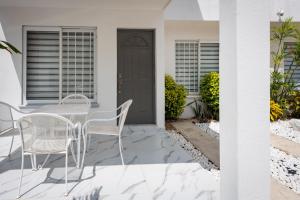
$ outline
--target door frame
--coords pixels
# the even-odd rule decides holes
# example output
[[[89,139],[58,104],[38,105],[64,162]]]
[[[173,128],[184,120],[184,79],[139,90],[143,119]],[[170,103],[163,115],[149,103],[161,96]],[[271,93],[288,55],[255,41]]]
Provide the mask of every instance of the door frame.
[[[152,81],[154,85],[153,86],[152,92],[153,116],[153,123],[150,124],[157,124],[157,100],[156,95],[157,87],[156,82],[157,84],[156,69],[156,29],[154,28],[117,28],[117,32],[116,36],[117,42],[116,44],[117,48],[117,66],[116,81],[118,81],[118,58],[118,35],[119,31],[146,31],[151,32],[153,36],[152,45],[152,50],[153,54],[152,57],[153,65],[153,69],[152,73],[153,79]],[[116,98],[116,103],[117,103],[116,107],[118,107],[118,82],[116,85],[116,91],[117,93]],[[134,100],[133,103],[134,105]]]

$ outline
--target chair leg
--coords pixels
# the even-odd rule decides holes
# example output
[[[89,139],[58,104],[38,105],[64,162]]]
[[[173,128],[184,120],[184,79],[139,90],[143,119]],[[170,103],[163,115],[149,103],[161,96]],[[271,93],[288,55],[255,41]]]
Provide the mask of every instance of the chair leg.
[[[89,138],[87,138],[88,142],[87,140],[87,146],[86,150],[87,152],[90,145],[91,135],[86,136]]]
[[[30,156],[32,168],[33,171],[36,171],[37,170],[36,161],[36,155],[35,154],[31,154]]]
[[[119,138],[119,149],[122,163],[123,167],[124,166],[124,162],[122,152],[122,147],[121,138]]]
[[[9,159],[10,157],[13,145],[14,140],[14,136],[12,136],[11,144],[10,147],[8,155]]]
[[[121,142],[121,147],[122,153],[124,150],[124,148],[122,143]]]
[[[68,196],[68,186],[67,188],[68,180],[68,147],[66,151],[65,162],[65,196]]]
[[[20,198],[21,190],[22,181],[23,177],[24,162],[24,152],[22,152],[21,168],[20,182],[19,183],[18,194],[17,198]]]
[[[84,163],[85,156],[86,150],[86,148],[87,144],[86,146],[87,140],[86,142],[87,138],[87,135],[83,136],[83,152],[81,164],[81,169],[83,167]]]
[[[78,161],[77,161],[74,150],[74,148],[73,144],[74,146],[73,141],[70,145],[72,157],[75,163],[77,164]]]
[[[80,154],[81,148],[80,150],[81,146],[81,127],[79,124],[79,127],[77,131],[78,131],[77,146],[77,160],[76,167],[79,168],[80,166]]]
[[[48,154],[45,159],[43,163],[41,164],[43,165],[39,165],[38,167],[39,171],[41,169],[43,169],[43,168],[47,162],[50,156],[50,154]]]

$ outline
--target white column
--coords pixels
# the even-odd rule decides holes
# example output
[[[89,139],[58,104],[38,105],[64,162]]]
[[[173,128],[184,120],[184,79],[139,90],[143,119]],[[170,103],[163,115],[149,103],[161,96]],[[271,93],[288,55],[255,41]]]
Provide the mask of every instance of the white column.
[[[220,195],[222,200],[268,200],[270,197],[270,176],[269,153],[269,72],[270,57],[269,36],[270,32],[269,13],[269,0],[220,0],[220,80],[220,113],[221,133],[220,143],[221,165],[221,193]]]

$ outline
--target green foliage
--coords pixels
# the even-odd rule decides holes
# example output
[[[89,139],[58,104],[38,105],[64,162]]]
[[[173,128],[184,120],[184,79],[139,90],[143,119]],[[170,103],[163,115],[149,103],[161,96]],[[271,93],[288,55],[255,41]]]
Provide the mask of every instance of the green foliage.
[[[0,49],[6,50],[7,51],[12,54],[15,53],[21,53],[16,47],[9,43],[5,41],[0,40]]]
[[[276,105],[278,105],[281,110],[281,114],[279,117],[283,118],[290,117],[294,117],[299,116],[299,101],[297,89],[297,85],[295,83],[292,78],[296,69],[300,66],[300,34],[298,30],[293,22],[292,18],[288,18],[278,26],[272,29],[271,39],[277,46],[274,51],[271,52],[272,57],[273,69],[274,70],[271,74],[270,96],[274,106],[274,110],[276,110]],[[284,60],[287,56],[292,58],[290,65],[287,70],[284,71],[280,70]],[[283,43],[289,39],[293,39],[296,43],[295,48],[287,51],[287,46]],[[277,119],[277,115],[273,115],[273,119],[270,117],[272,121]]]
[[[286,102],[288,113],[288,117],[295,118],[300,118],[300,92],[298,91],[293,91],[291,95],[288,98]]]
[[[279,119],[281,119],[279,118],[283,115],[283,111],[280,106],[280,105],[276,103],[272,100],[270,100],[270,119],[271,121],[275,121]]]
[[[272,28],[271,33],[271,40],[276,43],[278,45],[276,50],[271,52],[273,64],[274,66],[274,71],[278,72],[278,71],[283,60],[286,55],[285,54],[286,47],[283,44],[286,39],[291,38],[298,38],[299,36],[298,30],[297,29],[293,22],[292,18],[287,18],[280,24],[282,25]]]
[[[186,90],[185,90],[184,86],[177,84],[173,78],[169,75],[166,75],[165,78],[165,118],[168,119],[177,119],[182,113],[184,109],[185,101],[187,94]]]
[[[208,108],[208,110],[210,110],[212,115],[214,119],[218,120],[219,118],[219,74],[216,72],[211,72],[203,77],[200,83],[200,95],[203,101],[204,102],[205,102]]]
[[[277,103],[282,107],[284,108],[286,103],[286,99],[291,95],[296,88],[296,85],[292,79],[288,81],[286,81],[286,77],[290,74],[285,74],[280,72],[276,72],[274,70],[271,74],[270,94],[271,99],[275,101]]]
[[[199,122],[208,122],[211,118],[212,120],[212,116],[208,109],[206,103],[200,98],[202,97],[197,97],[199,98],[194,98],[194,100],[186,105],[186,106],[190,106],[192,109],[197,120],[198,118]]]

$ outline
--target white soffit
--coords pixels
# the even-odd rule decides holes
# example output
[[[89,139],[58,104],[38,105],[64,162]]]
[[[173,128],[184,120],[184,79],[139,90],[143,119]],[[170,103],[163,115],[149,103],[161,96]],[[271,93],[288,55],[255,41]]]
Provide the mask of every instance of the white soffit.
[[[168,6],[165,11],[165,19],[168,20],[198,20],[217,21],[219,18],[219,0],[172,0]]]
[[[187,20],[219,21],[219,0],[172,0],[167,7],[164,14],[166,20]],[[277,11],[284,10],[284,18],[289,17],[293,17],[294,21],[300,22],[300,11],[299,13],[300,5],[300,0],[270,0],[271,2],[270,10],[265,11],[270,13],[270,21],[275,22],[279,19],[277,15]],[[239,3],[243,3],[242,1]]]
[[[165,8],[171,0],[0,0],[0,7],[41,7],[64,8],[83,8],[98,7],[101,9],[130,9],[136,10],[134,9],[151,10],[161,10]]]

